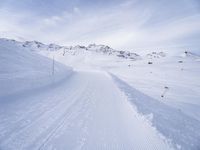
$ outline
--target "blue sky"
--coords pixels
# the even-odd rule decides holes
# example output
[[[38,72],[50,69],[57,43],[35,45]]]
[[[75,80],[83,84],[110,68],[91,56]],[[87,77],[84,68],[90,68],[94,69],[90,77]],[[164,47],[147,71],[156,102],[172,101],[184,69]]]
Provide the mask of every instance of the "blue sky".
[[[137,49],[139,50],[155,48],[170,48],[177,47],[198,49],[200,46],[200,0],[137,0],[56,0],[22,0],[18,1],[14,0],[0,0],[0,37],[18,38],[30,40],[38,40],[47,43],[57,43],[63,45],[74,45],[78,44],[83,45],[87,45],[91,43],[105,44],[117,49],[121,49],[132,50]]]

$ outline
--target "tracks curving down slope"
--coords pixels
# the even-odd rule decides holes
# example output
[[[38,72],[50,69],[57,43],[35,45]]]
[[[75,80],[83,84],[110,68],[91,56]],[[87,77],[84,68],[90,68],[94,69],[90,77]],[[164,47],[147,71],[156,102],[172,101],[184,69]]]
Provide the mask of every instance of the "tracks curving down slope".
[[[166,141],[151,125],[151,124],[140,115],[137,112],[126,99],[126,97],[115,84],[111,77],[105,73],[101,72],[81,72],[77,71],[66,81],[58,86],[37,94],[24,97],[12,102],[1,105],[0,114],[0,149],[3,150],[31,150],[37,149],[41,150],[52,149],[64,150],[68,149],[73,150],[77,149],[88,150],[104,149],[115,150],[131,150],[135,149],[140,150],[157,150],[172,149]]]

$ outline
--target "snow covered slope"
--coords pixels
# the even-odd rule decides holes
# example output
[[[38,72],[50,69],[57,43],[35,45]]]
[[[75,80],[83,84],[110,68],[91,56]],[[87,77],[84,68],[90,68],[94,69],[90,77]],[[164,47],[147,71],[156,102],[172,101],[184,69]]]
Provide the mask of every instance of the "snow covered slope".
[[[11,103],[1,106],[0,113],[0,149],[4,150],[13,149],[27,150],[38,149],[55,149],[64,150],[68,149],[73,150],[77,149],[88,150],[94,150],[98,149],[113,150],[119,149],[128,150],[136,149],[141,150],[151,150],[160,149],[165,150],[172,149],[169,142],[153,128],[147,119],[137,113],[136,109],[131,107],[125,96],[117,87],[111,78],[106,73],[96,72],[76,72],[65,82],[56,87],[29,97],[23,97],[16,103]]]
[[[0,114],[0,149],[5,150],[20,149],[24,150],[29,149],[57,149],[61,150],[70,149],[100,149],[147,150],[164,149],[199,150],[200,146],[200,91],[200,67],[199,56],[191,52],[170,56],[167,52],[154,52],[146,54],[142,57],[136,54],[125,51],[118,51],[104,45],[98,45],[92,44],[88,46],[61,46],[54,44],[49,45],[34,41],[20,42],[5,39],[1,41],[1,58],[0,83],[1,81]],[[55,75],[52,77],[52,58],[66,66],[55,62]],[[76,71],[72,72],[67,66],[71,66]]]
[[[27,94],[32,92],[35,90],[42,90],[43,88],[47,88],[50,85],[54,83],[54,84],[63,80],[72,72],[70,68],[56,62],[54,68],[54,75],[52,75],[53,63],[53,61],[47,58],[31,52],[24,49],[16,45],[17,44],[13,41],[9,41],[1,38],[0,43],[0,65],[1,63],[0,72],[0,95],[1,101],[3,100],[7,101],[9,97],[10,98],[15,98],[20,95],[23,94],[27,95]]]

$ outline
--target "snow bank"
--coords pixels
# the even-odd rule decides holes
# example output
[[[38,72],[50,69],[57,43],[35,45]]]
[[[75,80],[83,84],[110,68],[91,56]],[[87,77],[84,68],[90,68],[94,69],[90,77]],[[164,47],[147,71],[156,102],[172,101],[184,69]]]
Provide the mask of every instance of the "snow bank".
[[[32,91],[40,89],[41,90],[46,88],[49,86],[53,86],[58,83],[63,81],[65,79],[72,73],[72,69],[56,62],[55,63],[54,71],[54,75],[52,74],[53,62],[51,59],[44,57],[26,50],[21,47],[17,46],[14,42],[8,41],[4,39],[0,39],[0,62],[1,66],[0,71],[0,100],[8,100],[8,98],[17,98],[17,96],[24,94],[28,94],[35,93]]]
[[[197,120],[187,115],[180,110],[165,104],[135,89],[124,81],[120,79],[116,76],[111,74],[114,80],[117,84],[120,89],[127,95],[128,99],[134,107],[136,106],[138,112],[143,115],[150,119],[152,123],[152,125],[172,143],[177,150],[181,147],[182,150],[189,150],[187,149],[195,150],[199,150],[200,132],[200,121]]]

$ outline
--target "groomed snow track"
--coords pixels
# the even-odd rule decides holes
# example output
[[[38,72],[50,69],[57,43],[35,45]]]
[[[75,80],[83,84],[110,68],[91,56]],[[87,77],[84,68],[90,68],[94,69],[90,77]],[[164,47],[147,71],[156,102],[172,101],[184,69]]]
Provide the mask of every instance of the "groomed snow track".
[[[76,71],[70,76],[68,80],[53,88],[24,97],[19,98],[15,100],[6,103],[2,103],[0,111],[0,150],[44,150],[48,149],[69,150],[74,150],[78,149],[87,150],[96,150],[100,149],[111,150],[159,150],[172,149],[166,139],[160,135],[142,115],[139,115],[132,105],[127,101],[127,97],[120,90],[109,75],[103,72],[84,72]]]

